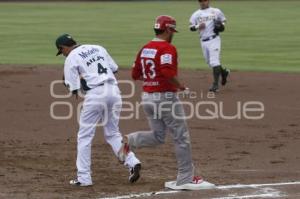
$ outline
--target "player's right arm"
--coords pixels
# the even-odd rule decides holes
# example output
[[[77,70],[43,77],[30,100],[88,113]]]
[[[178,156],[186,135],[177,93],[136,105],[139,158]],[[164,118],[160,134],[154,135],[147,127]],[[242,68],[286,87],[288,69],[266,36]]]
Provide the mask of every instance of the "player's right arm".
[[[66,86],[69,90],[71,92],[76,95],[77,95],[77,93],[80,88],[80,76],[78,70],[78,65],[77,65],[75,60],[71,59],[71,57],[68,57],[65,62],[64,67],[64,82]]]
[[[189,20],[189,25],[190,31],[194,31],[201,30],[205,29],[205,23],[199,23],[197,20],[198,11],[197,11],[193,13]]]
[[[140,54],[141,56],[141,51],[140,51],[137,56],[135,61],[132,67],[131,76],[133,80],[143,80],[142,68],[141,63]]]
[[[190,31],[196,31],[197,30],[196,25],[197,27],[197,23],[195,19],[197,19],[195,17],[195,13],[193,13],[189,20],[189,25]]]

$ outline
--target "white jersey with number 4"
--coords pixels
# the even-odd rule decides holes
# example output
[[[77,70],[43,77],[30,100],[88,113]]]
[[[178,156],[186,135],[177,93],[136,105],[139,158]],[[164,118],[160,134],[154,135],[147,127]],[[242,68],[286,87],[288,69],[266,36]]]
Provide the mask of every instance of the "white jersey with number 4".
[[[226,19],[224,15],[220,9],[210,7],[206,9],[199,9],[193,13],[189,20],[190,24],[191,25],[195,26],[205,23],[205,27],[204,29],[200,31],[200,37],[203,39],[205,39],[215,35],[214,31],[214,21],[216,20],[224,22],[226,21]]]
[[[119,88],[115,77],[113,73],[117,71],[118,67],[117,65],[108,53],[103,47],[96,45],[80,45],[73,49],[66,58],[64,68],[65,82],[69,87],[70,91],[78,90],[81,87],[80,82],[81,77],[85,80],[90,90],[86,92],[80,113],[78,134],[77,139],[77,158],[76,162],[77,170],[77,179],[81,184],[92,185],[91,166],[91,149],[92,141],[95,135],[97,125],[103,126],[104,137],[106,141],[111,147],[116,157],[118,157],[119,152],[122,147],[122,136],[119,129],[119,119],[122,106],[122,101]],[[134,152],[129,152],[126,156],[124,163],[129,169],[133,169],[135,165],[140,164],[140,162],[135,156]]]
[[[67,57],[65,61],[64,68],[65,84],[69,87],[70,91],[78,90],[81,87],[80,82],[80,78],[84,78],[87,83],[87,86],[92,89],[102,84],[107,81],[117,84],[116,78],[113,73],[118,70],[118,66],[112,58],[108,53],[105,48],[97,45],[80,45],[71,51]]]

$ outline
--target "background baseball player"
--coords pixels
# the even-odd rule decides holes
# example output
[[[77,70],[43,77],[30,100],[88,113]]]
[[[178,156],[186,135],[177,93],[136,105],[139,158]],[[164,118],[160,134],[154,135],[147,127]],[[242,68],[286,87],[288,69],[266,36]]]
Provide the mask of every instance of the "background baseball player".
[[[176,188],[181,189],[189,189],[201,187],[201,177],[194,177],[194,168],[191,155],[191,144],[189,132],[185,119],[185,115],[183,107],[176,94],[177,90],[186,90],[185,86],[177,80],[177,60],[178,60],[176,47],[171,44],[173,36],[176,31],[176,22],[174,18],[170,16],[163,15],[156,17],[154,29],[156,36],[153,40],[148,43],[139,51],[132,69],[132,78],[135,80],[143,80],[143,91],[142,100],[143,108],[149,122],[151,131],[140,131],[124,136],[124,151],[129,148],[134,149],[144,147],[151,147],[164,143],[167,130],[171,132],[175,146],[175,152],[177,160],[178,172],[176,184]]]
[[[214,8],[209,6],[209,0],[198,0],[200,5],[200,9],[194,12],[190,18],[190,31],[196,31],[198,30],[200,34],[200,38],[203,54],[207,64],[212,67],[214,80],[212,85],[209,90],[213,92],[218,91],[219,87],[219,77],[222,76],[221,84],[224,85],[226,84],[228,75],[229,75],[229,69],[223,68],[220,62],[221,44],[221,39],[219,33],[224,31],[226,18],[220,9]]]
[[[63,34],[56,39],[56,46],[58,50],[57,55],[62,54],[66,57],[64,69],[65,84],[73,94],[76,94],[81,87],[81,82],[86,92],[85,97],[80,115],[80,125],[78,133],[77,158],[76,164],[77,166],[77,178],[70,181],[70,185],[87,186],[92,185],[91,170],[91,144],[95,133],[96,125],[100,120],[104,128],[104,135],[106,142],[110,144],[117,158],[122,145],[122,138],[118,126],[121,107],[122,103],[120,93],[114,73],[119,69],[117,65],[108,53],[103,47],[96,45],[77,45],[76,41],[68,34]],[[129,152],[123,162],[130,170],[129,182],[134,182],[139,179],[141,166],[140,162],[135,156],[133,152]]]

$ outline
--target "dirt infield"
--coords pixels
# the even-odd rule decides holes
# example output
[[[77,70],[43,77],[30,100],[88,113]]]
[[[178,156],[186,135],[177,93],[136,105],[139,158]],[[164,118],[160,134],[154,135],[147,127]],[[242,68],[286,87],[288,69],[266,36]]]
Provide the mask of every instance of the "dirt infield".
[[[142,177],[136,184],[132,185],[127,182],[128,172],[115,158],[110,148],[103,140],[102,129],[98,128],[93,147],[93,176],[94,186],[89,188],[75,188],[68,185],[68,181],[75,176],[76,140],[76,133],[78,126],[75,116],[67,120],[53,120],[50,115],[50,106],[55,102],[71,102],[75,113],[77,104],[81,101],[74,98],[55,98],[50,95],[50,85],[52,81],[61,79],[62,69],[53,67],[10,67],[2,66],[0,70],[1,110],[0,119],[1,123],[0,140],[0,198],[44,198],[73,198],[99,198],[138,193],[161,191],[165,181],[174,180],[176,173],[176,163],[171,139],[168,137],[166,144],[155,149],[142,149],[135,151],[143,164]],[[300,74],[295,74],[244,72],[233,72],[228,86],[212,99],[208,99],[206,91],[209,85],[211,75],[203,71],[182,71],[181,77],[194,93],[196,97],[182,100],[196,104],[200,101],[220,104],[223,101],[225,115],[235,115],[239,103],[242,107],[248,102],[261,102],[264,106],[264,119],[256,120],[248,119],[242,114],[240,119],[219,119],[207,120],[199,119],[194,115],[188,122],[192,139],[193,157],[197,172],[210,182],[220,185],[275,183],[300,181],[300,94],[299,90],[300,80]],[[194,192],[183,192],[154,198],[205,198],[221,197],[251,193],[251,189],[241,191],[225,190],[214,190]],[[148,125],[142,112],[140,119],[120,120],[120,127],[123,134],[138,130],[148,130]],[[289,198],[300,198],[299,185],[278,188],[275,190]],[[54,106],[54,115],[67,116],[69,111],[66,105]],[[140,89],[138,85],[134,97],[124,100],[135,103],[140,101]],[[129,79],[129,70],[119,70],[118,79],[124,80]],[[66,93],[66,89],[58,83],[53,90],[57,94]],[[128,85],[121,84],[122,94],[129,94]],[[200,112],[204,115],[207,108],[211,110],[211,106],[201,106]]]

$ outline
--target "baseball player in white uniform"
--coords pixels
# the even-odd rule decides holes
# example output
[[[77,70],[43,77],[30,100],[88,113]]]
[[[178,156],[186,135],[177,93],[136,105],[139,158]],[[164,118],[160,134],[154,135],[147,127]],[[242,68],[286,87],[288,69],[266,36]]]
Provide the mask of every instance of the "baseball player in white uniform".
[[[189,20],[190,24],[190,31],[198,31],[200,36],[201,45],[203,53],[205,59],[207,64],[213,69],[213,76],[214,80],[212,86],[208,91],[217,92],[219,88],[219,77],[222,76],[221,84],[224,85],[226,84],[229,73],[228,69],[222,67],[220,60],[221,44],[221,39],[219,33],[225,31],[225,25],[226,19],[224,15],[220,9],[211,7],[209,6],[210,0],[198,0],[200,5],[200,9],[199,9],[193,13]]]
[[[70,181],[70,185],[84,186],[88,186],[92,185],[91,168],[91,146],[94,135],[95,135],[96,125],[100,122],[104,129],[104,137],[107,143],[110,144],[115,155],[120,159],[119,154],[122,144],[122,136],[119,130],[119,118],[122,104],[120,92],[114,74],[118,69],[117,65],[109,54],[103,47],[96,45],[77,45],[76,41],[68,34],[63,34],[56,39],[56,46],[58,50],[57,55],[62,54],[66,57],[64,67],[64,74],[65,84],[73,94],[77,95],[78,90],[82,88],[86,91],[82,109],[80,115],[80,119],[77,143],[77,178]],[[140,176],[141,162],[136,158],[134,153],[130,151],[127,155],[125,159],[123,159],[124,165],[128,167],[130,171],[129,181],[132,183],[139,179]]]

